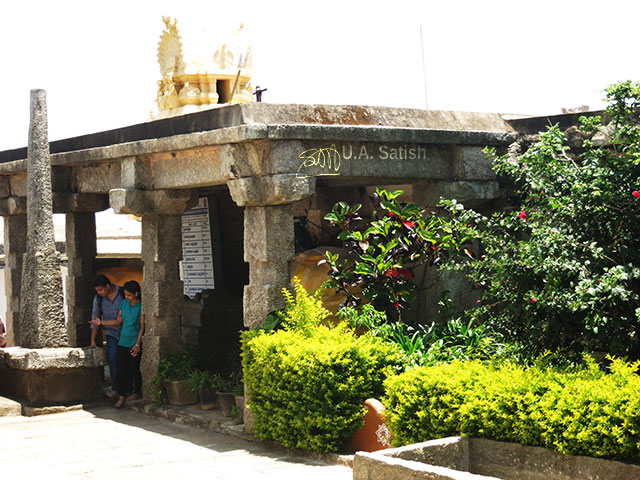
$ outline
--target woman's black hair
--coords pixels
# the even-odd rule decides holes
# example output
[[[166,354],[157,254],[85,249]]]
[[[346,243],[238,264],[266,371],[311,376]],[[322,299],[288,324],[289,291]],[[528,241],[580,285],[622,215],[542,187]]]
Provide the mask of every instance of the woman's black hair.
[[[124,289],[125,290],[133,294],[138,294],[138,298],[142,299],[141,298],[141,289],[140,285],[137,281],[133,280],[130,280],[125,283],[123,287]]]

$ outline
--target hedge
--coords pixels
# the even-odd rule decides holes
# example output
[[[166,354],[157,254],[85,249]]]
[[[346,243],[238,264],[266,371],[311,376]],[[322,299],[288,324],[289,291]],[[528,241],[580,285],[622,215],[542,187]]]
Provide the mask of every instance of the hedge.
[[[349,329],[341,327],[332,328],[318,326],[306,328],[302,331],[282,330],[273,332],[257,331],[245,332],[243,336],[243,357],[244,379],[249,395],[249,407],[255,415],[255,434],[260,439],[277,441],[287,447],[319,451],[339,451],[355,430],[362,426],[364,415],[363,401],[371,397],[381,398],[383,382],[390,373],[392,365],[398,365],[398,356],[394,348],[371,336],[355,337]]]
[[[388,379],[385,383],[386,395],[383,401],[387,409],[387,421],[395,445],[404,445],[432,439],[456,435],[480,437],[544,447],[564,453],[616,459],[637,462],[640,458],[640,379],[636,373],[638,363],[631,364],[615,358],[609,368],[609,373],[602,372],[591,360],[581,371],[563,372],[540,368],[525,368],[511,364],[487,365],[477,361],[452,363],[448,365],[418,368]]]

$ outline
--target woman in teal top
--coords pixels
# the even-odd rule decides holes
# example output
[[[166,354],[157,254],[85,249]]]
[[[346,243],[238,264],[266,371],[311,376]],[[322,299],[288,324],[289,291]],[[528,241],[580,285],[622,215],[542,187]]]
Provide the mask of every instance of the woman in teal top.
[[[125,299],[119,303],[118,320],[122,322],[122,328],[118,344],[117,361],[117,368],[119,373],[117,377],[117,389],[118,399],[114,407],[121,408],[126,401],[133,400],[141,397],[142,378],[140,370],[141,348],[141,342],[144,331],[145,316],[141,312],[141,288],[137,281],[129,281],[123,285]]]

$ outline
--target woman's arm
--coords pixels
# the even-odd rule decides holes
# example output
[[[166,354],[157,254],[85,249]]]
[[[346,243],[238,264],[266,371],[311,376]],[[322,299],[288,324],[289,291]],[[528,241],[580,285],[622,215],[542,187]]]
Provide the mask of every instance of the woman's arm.
[[[123,321],[122,318],[122,311],[118,310],[117,318],[113,320],[100,320],[99,318],[95,317],[89,323],[93,325],[100,326],[116,326],[121,325]]]
[[[140,329],[138,333],[138,337],[135,345],[132,347],[131,352],[132,356],[136,356],[140,352],[140,348],[142,337],[144,333],[145,323],[145,315],[141,313],[140,322]]]

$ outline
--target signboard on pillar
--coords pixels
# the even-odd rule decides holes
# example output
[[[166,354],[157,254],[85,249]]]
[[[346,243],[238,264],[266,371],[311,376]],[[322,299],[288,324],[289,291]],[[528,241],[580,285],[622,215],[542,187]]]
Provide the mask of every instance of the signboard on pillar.
[[[209,216],[209,210],[207,198],[200,198],[196,206],[182,214],[182,240],[183,256],[181,272],[184,285],[184,294],[192,298],[201,291],[214,288],[214,279],[211,234]]]

